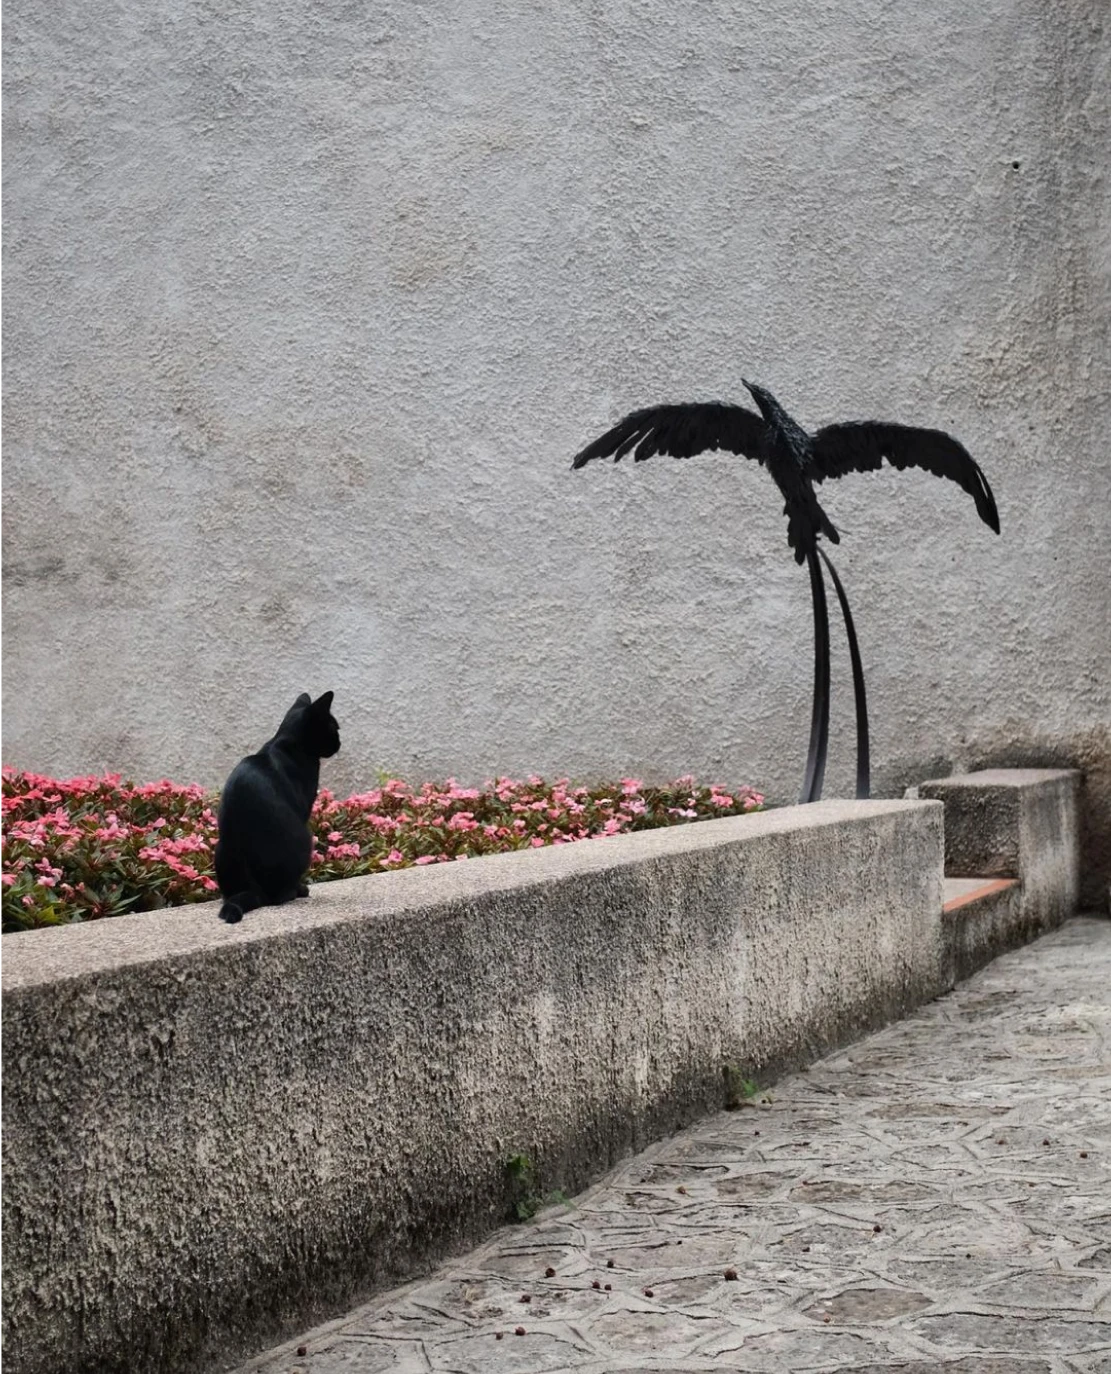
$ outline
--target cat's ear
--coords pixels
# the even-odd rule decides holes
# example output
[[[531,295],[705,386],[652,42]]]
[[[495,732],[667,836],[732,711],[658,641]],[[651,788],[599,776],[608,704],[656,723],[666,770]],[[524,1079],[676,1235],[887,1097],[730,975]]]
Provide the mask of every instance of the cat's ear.
[[[313,704],[314,709],[321,713],[326,713],[330,711],[334,697],[334,691],[328,691],[316,700]]]
[[[302,707],[311,705],[311,696],[306,692],[302,692],[295,701],[294,705]]]

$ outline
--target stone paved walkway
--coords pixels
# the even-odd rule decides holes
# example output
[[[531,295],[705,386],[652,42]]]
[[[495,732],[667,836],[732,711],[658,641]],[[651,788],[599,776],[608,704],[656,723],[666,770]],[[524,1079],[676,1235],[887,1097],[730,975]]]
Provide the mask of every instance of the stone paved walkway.
[[[1028,948],[1003,958],[943,1000],[774,1087],[770,1101],[716,1116],[634,1158],[568,1207],[544,1213],[536,1224],[504,1229],[485,1247],[243,1367],[268,1374],[428,1374],[538,1374],[542,1371],[798,1371],[842,1369],[963,1374],[1111,1374],[1111,922],[1083,918]]]

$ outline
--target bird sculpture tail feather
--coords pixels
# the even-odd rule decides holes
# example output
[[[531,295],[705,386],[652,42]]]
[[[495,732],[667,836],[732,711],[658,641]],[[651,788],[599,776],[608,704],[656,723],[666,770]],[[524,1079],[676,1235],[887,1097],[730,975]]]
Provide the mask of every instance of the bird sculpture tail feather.
[[[788,542],[793,551],[797,563],[802,564],[806,559],[808,552],[815,547],[817,537],[822,534],[833,544],[840,544],[840,535],[826,513],[815,500],[812,509],[806,512],[810,519],[800,519],[798,511],[792,512],[789,506],[784,508],[789,517],[788,530]]]
[[[825,512],[821,509],[821,533],[825,535],[833,544],[840,544],[840,537],[838,532]]]

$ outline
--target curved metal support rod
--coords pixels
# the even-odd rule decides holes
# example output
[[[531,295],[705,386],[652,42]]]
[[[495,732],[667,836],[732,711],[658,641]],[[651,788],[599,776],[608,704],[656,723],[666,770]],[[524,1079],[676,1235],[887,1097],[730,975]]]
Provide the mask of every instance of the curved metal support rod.
[[[839,602],[845,626],[852,668],[856,716],[857,752],[856,799],[867,799],[870,794],[870,751],[868,718],[864,675],[855,628],[846,594],[840,579],[831,561],[822,547],[818,544],[817,549],[831,576]]]
[[[830,654],[828,608],[821,566],[812,546],[806,554],[813,601],[815,657],[814,687],[810,743],[800,803],[805,804],[820,799],[824,776],[828,746],[830,685]]]

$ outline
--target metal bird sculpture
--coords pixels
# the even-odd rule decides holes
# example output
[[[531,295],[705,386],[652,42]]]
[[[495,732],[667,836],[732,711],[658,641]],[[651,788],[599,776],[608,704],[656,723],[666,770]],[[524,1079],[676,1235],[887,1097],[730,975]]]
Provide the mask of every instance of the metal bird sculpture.
[[[870,787],[869,733],[864,675],[855,628],[844,587],[818,537],[839,544],[840,536],[818,501],[814,484],[849,473],[878,470],[885,460],[896,469],[916,467],[954,482],[973,497],[979,517],[998,534],[1000,529],[997,507],[984,473],[961,444],[943,431],[873,421],[835,424],[807,434],[766,388],[744,381],[761,413],[721,402],[664,405],[635,411],[580,451],[571,464],[576,471],[594,459],[612,457],[615,462],[630,452],[638,463],[658,453],[684,459],[706,451],[722,450],[756,460],[765,466],[781,492],[788,521],[788,542],[798,563],[808,564],[815,624],[815,669],[810,745],[800,802],[817,801],[821,796],[828,746],[830,665],[828,611],[821,563],[830,573],[844,620],[853,674],[857,738],[856,797],[868,798]]]

